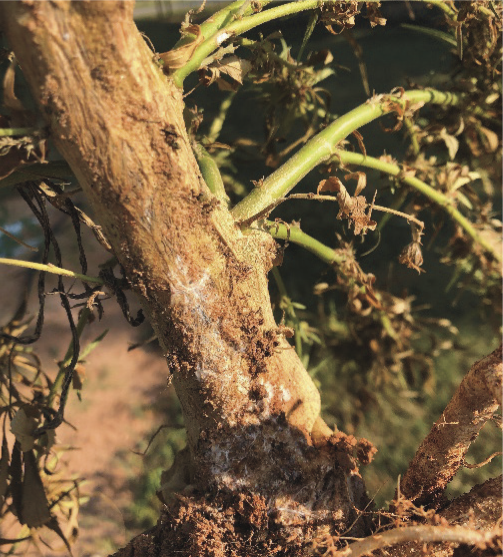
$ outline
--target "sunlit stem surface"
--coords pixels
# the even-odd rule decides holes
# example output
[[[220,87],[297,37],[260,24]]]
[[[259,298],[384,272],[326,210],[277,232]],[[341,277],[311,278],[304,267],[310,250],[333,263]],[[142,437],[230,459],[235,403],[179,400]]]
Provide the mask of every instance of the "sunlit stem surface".
[[[288,241],[298,245],[304,248],[326,263],[330,264],[343,262],[344,257],[333,249],[320,242],[311,236],[304,232],[298,227],[279,222],[266,221],[264,223],[264,228],[270,233],[273,238]]]

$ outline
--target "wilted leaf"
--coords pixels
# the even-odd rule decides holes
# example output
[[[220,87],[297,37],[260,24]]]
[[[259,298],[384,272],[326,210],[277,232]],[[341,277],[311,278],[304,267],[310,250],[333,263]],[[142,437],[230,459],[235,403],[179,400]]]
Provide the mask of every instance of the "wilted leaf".
[[[352,179],[356,179],[357,181],[357,185],[355,191],[355,197],[357,197],[366,186],[367,181],[367,177],[365,173],[366,172],[358,171],[353,173],[347,174],[343,177],[347,180]]]
[[[195,36],[194,40],[177,48],[161,54],[159,56],[163,63],[163,70],[167,73],[182,67],[189,61],[196,48],[201,44],[204,39],[199,25],[191,24],[186,27],[183,34],[191,34]]]
[[[421,238],[423,234],[423,229],[416,225],[412,225],[412,242],[403,249],[399,257],[399,263],[407,265],[408,268],[415,269],[418,273],[425,272],[424,269],[420,268],[423,263],[423,258],[421,248]]]
[[[337,201],[339,205],[339,212],[336,218],[341,219],[347,218],[349,222],[354,224],[354,235],[365,233],[367,229],[374,230],[377,224],[369,218],[371,217],[373,202],[367,215],[365,212],[367,202],[364,196],[359,196],[351,197],[341,180],[334,176],[332,176],[327,179],[320,182],[317,189],[318,194],[324,191],[333,192],[337,192]],[[357,192],[365,186],[366,180],[366,176],[362,171],[357,173],[349,174],[344,177],[349,178],[358,178]]]
[[[326,4],[322,4],[320,7],[320,20],[325,26],[328,31],[333,34],[338,34],[347,29],[352,28],[355,24],[355,16],[359,10],[358,2],[353,0],[345,2],[341,2]],[[336,25],[339,27],[339,31],[334,31],[332,25]]]
[[[35,441],[33,434],[38,425],[38,420],[33,416],[28,416],[26,410],[29,407],[19,408],[12,420],[10,428],[12,433],[14,434],[23,452],[29,451],[33,448]]]
[[[25,470],[22,487],[22,506],[21,508],[22,518],[21,522],[31,528],[37,528],[47,523],[51,518],[51,514],[49,509],[49,505],[39,473],[38,465],[32,450],[24,453]]]
[[[228,56],[209,65],[204,68],[205,75],[202,78],[202,83],[207,87],[216,81],[220,90],[236,90],[238,85],[242,85],[244,76],[253,68],[251,64],[248,60],[241,59],[236,56]],[[228,82],[221,77],[224,75],[228,76],[234,83]]]
[[[0,505],[3,503],[8,484],[9,468],[9,461],[8,446],[6,438],[4,436],[2,443],[2,452],[0,460]]]
[[[349,217],[349,221],[354,223],[354,234],[357,235],[361,233],[365,234],[367,230],[375,230],[377,223],[371,219],[372,206],[371,206],[367,215],[365,211],[367,204],[365,197],[359,196],[354,198],[355,202],[351,210],[351,214]]]
[[[23,474],[22,465],[22,453],[19,442],[15,441],[12,452],[11,463],[9,469],[9,473],[11,477],[10,489],[10,493],[13,503],[13,511],[21,522],[22,512],[22,472]]]
[[[479,131],[483,134],[483,138],[485,139],[484,143],[489,152],[494,152],[498,150],[500,138],[499,135],[485,127],[481,126]]]
[[[366,157],[366,149],[363,141],[363,137],[361,133],[357,130],[352,131],[352,135],[354,135],[358,142],[359,147],[363,155]]]
[[[13,57],[5,73],[3,84],[3,103],[5,107],[12,111],[15,115],[24,113],[25,109],[15,93],[14,87],[15,79],[15,70],[17,63]],[[15,124],[22,124],[20,121]]]
[[[45,524],[45,528],[46,527],[53,531],[58,535],[65,545],[71,557],[73,556],[70,545],[60,527],[56,517],[52,516],[50,520]]]
[[[381,14],[379,10],[380,2],[366,2],[367,16],[365,16],[369,19],[372,28],[378,25],[380,26],[384,26],[387,20]]]
[[[343,189],[346,190],[340,179],[335,176],[330,176],[328,179],[320,181],[320,182],[317,188],[317,193],[318,195],[323,192],[339,192]]]
[[[446,128],[442,128],[441,132],[440,132],[439,136],[444,142],[447,148],[449,153],[449,157],[450,157],[452,161],[455,157],[459,147],[459,141],[452,135],[447,132]]]
[[[419,273],[424,272],[424,270],[420,268],[423,263],[423,258],[420,246],[418,243],[412,242],[404,248],[402,252],[399,257],[399,262],[403,264],[407,265],[407,267],[415,270]]]

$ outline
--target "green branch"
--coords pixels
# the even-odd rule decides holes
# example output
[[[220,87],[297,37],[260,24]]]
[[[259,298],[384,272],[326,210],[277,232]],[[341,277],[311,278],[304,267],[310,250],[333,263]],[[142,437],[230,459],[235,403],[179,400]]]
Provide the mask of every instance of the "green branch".
[[[249,16],[253,11],[253,7],[250,2],[250,0],[237,0],[212,15],[204,22],[200,26],[201,34],[206,40],[219,30],[232,22],[237,17]],[[173,50],[189,43],[195,38],[189,34],[186,34],[174,45]],[[262,0],[261,5],[264,6],[273,1],[271,0]]]
[[[199,69],[201,63],[217,49],[226,39],[240,35],[258,26],[273,20],[305,11],[318,8],[320,4],[319,0],[301,0],[303,1],[291,2],[245,17],[244,15],[224,27],[216,26],[213,33],[207,38],[207,33],[201,25],[201,30],[205,39],[200,46],[196,48],[189,61],[182,67],[173,73],[173,78],[175,83],[178,87],[182,87],[184,79],[191,73]],[[325,3],[335,3],[337,0],[329,0]]]
[[[393,111],[393,105],[404,107],[408,104],[425,103],[439,104],[448,106],[458,104],[462,97],[448,92],[442,92],[430,89],[408,91],[401,96],[395,95],[382,95],[374,97],[336,120],[309,141],[285,163],[269,176],[244,199],[232,209],[232,214],[237,222],[248,221],[279,199],[283,197],[313,169],[318,165],[328,160],[336,151],[336,145],[354,131],[366,124],[387,113]]]
[[[398,165],[382,161],[378,159],[360,154],[346,151],[337,151],[334,156],[344,164],[349,164],[361,166],[374,169],[392,176],[398,177],[400,181],[406,184],[427,197],[447,212],[465,231],[471,238],[493,256],[496,261],[501,261],[501,255],[495,251],[493,247],[481,236],[470,221],[464,217],[454,205],[454,201],[443,193],[435,189],[417,178],[402,175],[402,170]]]
[[[274,222],[266,220],[263,225],[263,229],[267,231],[273,238],[288,241],[296,244],[304,248],[328,264],[341,263],[344,261],[344,257],[331,248],[320,242],[297,227],[278,222]]]
[[[6,258],[0,258],[0,264],[2,264],[35,270],[41,271],[63,276],[79,279],[85,282],[103,285],[104,283],[102,279],[98,277],[92,277],[81,274],[49,264],[46,265],[28,261]]]
[[[273,20],[305,11],[317,9],[322,2],[318,0],[298,0],[294,2],[290,2],[253,14],[253,4],[248,0],[238,0],[216,13],[200,26],[201,34],[204,40],[194,51],[190,59],[185,65],[174,72],[173,77],[175,83],[178,87],[182,87],[185,78],[190,74],[198,70],[202,62],[216,50],[220,47],[223,41],[234,36],[238,36],[258,26]],[[429,2],[445,12],[451,19],[456,20],[457,13],[442,0],[431,0]],[[175,45],[174,49],[187,45],[197,37],[186,35]],[[261,8],[268,4],[273,0],[261,0]],[[325,4],[336,3],[340,0],[325,0]],[[478,9],[483,13],[491,11],[481,7]],[[312,28],[316,21],[314,16],[310,24]],[[309,27],[303,45],[310,34]]]

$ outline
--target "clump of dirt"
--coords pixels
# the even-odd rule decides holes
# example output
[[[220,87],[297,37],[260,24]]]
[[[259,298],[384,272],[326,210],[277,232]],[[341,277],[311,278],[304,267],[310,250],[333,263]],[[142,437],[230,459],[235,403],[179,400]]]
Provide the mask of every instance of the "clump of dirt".
[[[355,452],[367,462],[376,450],[368,442],[337,432],[315,447],[300,431],[290,426],[283,415],[241,432],[241,436],[226,434],[225,439],[235,438],[235,444],[222,445],[207,432],[200,437],[199,444],[201,452],[207,444],[209,451],[221,453],[222,469],[213,470],[214,482],[202,481],[196,473],[192,483],[177,493],[161,492],[166,504],[156,527],[146,534],[150,544],[149,550],[145,550],[146,536],[132,540],[126,548],[116,553],[114,557],[150,556],[167,557],[174,555],[197,557],[254,557],[276,555],[283,557],[297,557],[326,549],[326,539],[337,545],[340,535],[358,537],[368,534],[371,526],[367,513],[369,502],[354,458]]]
[[[221,492],[212,496],[177,497],[173,505],[164,509],[156,527],[132,540],[127,546],[116,553],[113,557],[127,557],[142,556],[171,557],[176,554],[182,557],[206,556],[211,557],[261,557],[266,556],[301,557],[311,545],[320,528],[319,520],[300,516],[292,525],[286,527],[276,521],[275,513],[271,512],[264,497],[251,493],[236,494]],[[328,524],[324,530],[329,530]]]

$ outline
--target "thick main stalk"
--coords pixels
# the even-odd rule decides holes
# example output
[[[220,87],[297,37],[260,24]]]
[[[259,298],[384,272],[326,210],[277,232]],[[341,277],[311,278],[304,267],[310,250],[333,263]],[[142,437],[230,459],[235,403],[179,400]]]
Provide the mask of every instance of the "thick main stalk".
[[[142,303],[164,349],[183,410],[191,453],[199,476],[229,483],[253,468],[248,462],[240,473],[229,474],[234,441],[245,439],[244,432],[261,427],[264,422],[281,418],[286,426],[298,429],[307,439],[320,412],[319,392],[274,321],[267,286],[267,274],[275,253],[274,243],[263,234],[242,236],[224,203],[218,201],[204,183],[190,147],[182,116],[182,92],[162,74],[132,19],[133,2],[62,2],[8,2],[0,4],[0,16],[12,47],[49,126],[51,138],[76,175],[131,284]],[[215,447],[226,445],[227,457]]]

